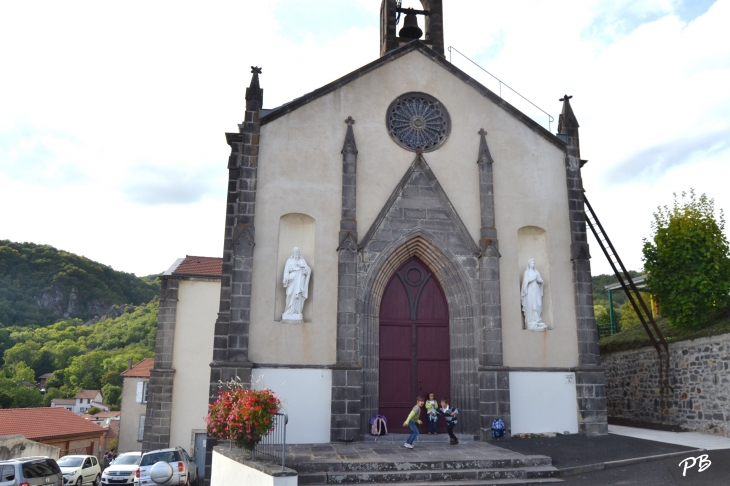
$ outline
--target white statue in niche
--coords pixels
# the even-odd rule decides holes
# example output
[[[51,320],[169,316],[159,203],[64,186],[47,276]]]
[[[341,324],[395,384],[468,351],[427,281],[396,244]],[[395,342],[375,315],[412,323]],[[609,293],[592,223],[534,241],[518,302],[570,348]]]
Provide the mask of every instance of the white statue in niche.
[[[524,273],[521,289],[521,301],[527,329],[533,331],[543,331],[547,330],[547,325],[543,322],[541,317],[542,307],[543,287],[544,283],[539,272],[535,267],[535,259],[529,259],[527,268]]]
[[[311,270],[302,256],[298,247],[294,247],[291,256],[286,263],[283,276],[283,285],[286,289],[286,306],[281,320],[288,320],[303,321],[303,305],[308,297],[308,287],[311,274]]]

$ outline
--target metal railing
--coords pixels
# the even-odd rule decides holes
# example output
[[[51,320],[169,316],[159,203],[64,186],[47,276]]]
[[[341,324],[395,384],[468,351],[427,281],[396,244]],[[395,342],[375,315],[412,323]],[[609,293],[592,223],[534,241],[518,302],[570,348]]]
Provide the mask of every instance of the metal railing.
[[[281,462],[282,472],[285,468],[286,450],[286,426],[288,423],[288,415],[283,413],[276,413],[274,416],[274,428],[265,436],[261,440],[256,446],[252,452],[252,459],[276,462]]]
[[[554,120],[554,117],[539,107],[515,90],[498,78],[461,52],[453,46],[449,46],[447,49],[449,53],[449,62],[453,64],[451,55],[453,50],[454,51],[463,57],[475,66],[496,80],[499,84],[499,94],[500,98],[503,98],[502,93],[502,86],[504,86],[528,103],[548,117],[548,130],[551,131],[551,124]]]

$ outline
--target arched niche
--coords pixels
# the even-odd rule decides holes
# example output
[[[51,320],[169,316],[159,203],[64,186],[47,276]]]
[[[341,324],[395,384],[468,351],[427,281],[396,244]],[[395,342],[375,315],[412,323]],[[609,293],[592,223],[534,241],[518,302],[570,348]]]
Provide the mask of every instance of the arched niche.
[[[526,226],[518,229],[518,260],[519,266],[517,270],[519,273],[520,289],[521,288],[523,276],[530,259],[534,259],[536,263],[536,268],[539,272],[544,282],[543,288],[542,315],[542,319],[549,329],[553,329],[554,325],[552,307],[552,288],[550,274],[550,267],[547,232],[542,228],[535,226]],[[513,295],[519,300],[520,298],[520,290],[516,289]],[[522,328],[526,329],[524,315],[521,310],[522,320]]]
[[[304,322],[312,322],[314,294],[314,288],[317,270],[315,264],[315,219],[305,214],[297,213],[290,213],[280,216],[279,227],[277,261],[275,281],[275,310],[274,321],[280,321],[286,304],[286,290],[283,286],[283,274],[286,261],[291,256],[293,247],[299,247],[302,256],[312,270],[309,285],[309,293],[303,309]]]

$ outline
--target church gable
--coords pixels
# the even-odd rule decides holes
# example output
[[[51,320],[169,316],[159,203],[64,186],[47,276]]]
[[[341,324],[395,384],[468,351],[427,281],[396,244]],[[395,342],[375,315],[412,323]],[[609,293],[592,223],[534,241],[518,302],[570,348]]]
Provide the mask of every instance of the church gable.
[[[418,52],[429,59],[454,76],[518,120],[527,127],[561,150],[565,150],[565,143],[527,115],[523,113],[498,95],[458,68],[418,39],[392,50],[386,54],[354,71],[349,73],[334,81],[281,106],[267,112],[260,120],[261,126],[265,125],[339,89],[366,75],[371,73],[411,52]]]
[[[423,156],[419,153],[397,186],[359,245],[360,249],[379,252],[386,248],[390,243],[415,230],[420,230],[431,235],[439,241],[443,247],[450,247],[456,254],[478,256],[479,248],[470,235]]]

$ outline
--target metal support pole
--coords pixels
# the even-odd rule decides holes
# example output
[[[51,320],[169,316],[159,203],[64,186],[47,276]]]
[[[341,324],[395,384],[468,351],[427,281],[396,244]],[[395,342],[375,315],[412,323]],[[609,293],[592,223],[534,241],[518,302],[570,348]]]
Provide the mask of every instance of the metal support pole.
[[[610,328],[610,334],[612,335],[616,333],[616,328],[615,317],[613,309],[612,293],[612,289],[608,289],[608,302],[609,306]]]

